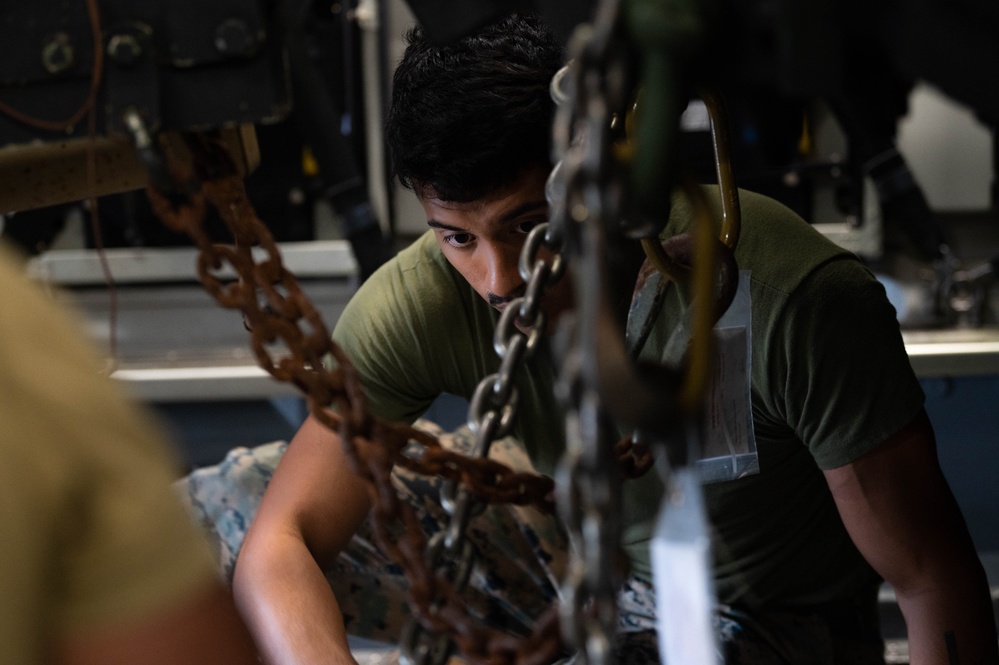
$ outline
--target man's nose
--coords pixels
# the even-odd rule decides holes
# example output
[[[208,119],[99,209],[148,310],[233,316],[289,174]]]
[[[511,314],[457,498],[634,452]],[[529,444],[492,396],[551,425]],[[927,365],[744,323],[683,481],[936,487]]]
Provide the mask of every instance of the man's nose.
[[[489,293],[505,300],[517,296],[522,290],[524,282],[520,275],[518,266],[519,252],[514,248],[503,247],[490,250],[487,280],[487,288]]]

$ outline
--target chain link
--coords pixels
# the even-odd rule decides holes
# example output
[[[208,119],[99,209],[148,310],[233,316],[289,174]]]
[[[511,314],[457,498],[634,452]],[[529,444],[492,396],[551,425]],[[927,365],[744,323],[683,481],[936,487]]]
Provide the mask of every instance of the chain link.
[[[170,197],[151,186],[148,193],[154,212],[168,228],[188,234],[198,248],[197,270],[204,289],[224,308],[242,311],[259,365],[277,379],[293,384],[305,395],[311,414],[338,435],[354,471],[367,480],[373,503],[370,519],[374,540],[388,558],[401,566],[409,582],[409,598],[422,630],[436,636],[431,651],[447,653],[449,636],[469,663],[543,665],[563,651],[554,608],[539,619],[535,633],[527,638],[507,634],[473,622],[460,593],[471,567],[470,546],[463,538],[465,521],[473,514],[472,504],[505,503],[533,506],[546,513],[553,513],[552,480],[533,473],[519,473],[483,455],[475,458],[445,450],[436,437],[405,424],[386,422],[369,413],[358,374],[330,334],[316,309],[302,291],[294,275],[283,267],[278,248],[266,227],[257,218],[223,143],[209,133],[185,136],[191,156],[166,155],[175,191],[186,192],[182,201]],[[390,475],[395,464],[421,475],[441,477],[452,489],[455,520],[434,543],[428,543],[414,510],[394,492]],[[231,245],[214,244],[204,229],[204,216],[209,205],[216,209],[234,238]],[[480,439],[502,432],[503,417],[496,409],[486,409],[476,422]],[[428,563],[427,553],[447,550],[466,563],[450,566],[434,555]],[[239,277],[234,282],[222,277],[228,267]]]
[[[650,452],[623,440],[613,445],[609,420],[603,412],[591,365],[599,350],[585,322],[594,319],[602,267],[581,248],[601,246],[600,220],[618,218],[620,178],[610,170],[610,109],[605,100],[624,99],[627,67],[613,47],[617,20],[602,20],[583,54],[570,109],[561,105],[555,133],[570,136],[578,119],[587,140],[570,151],[568,139],[559,143],[563,158],[548,183],[552,222],[538,226],[529,234],[517,265],[526,284],[524,295],[508,304],[498,322],[493,341],[500,359],[499,370],[481,380],[470,402],[468,420],[476,438],[472,456],[447,451],[435,437],[408,425],[384,421],[369,413],[359,376],[290,272],[284,268],[275,242],[252,208],[222,143],[203,133],[187,136],[193,165],[168,158],[175,191],[186,193],[179,203],[151,187],[149,194],[155,212],[167,226],[190,235],[199,249],[198,274],[207,292],[223,307],[242,311],[258,363],[277,379],[294,384],[306,397],[312,415],[339,436],[352,469],[368,481],[373,505],[370,518],[374,540],[388,558],[399,564],[407,577],[414,618],[399,640],[405,661],[413,665],[444,662],[455,646],[469,664],[544,665],[566,652],[563,637],[578,652],[581,664],[608,664],[616,622],[616,596],[621,579],[617,564],[620,530],[619,488],[622,475],[639,476],[651,466]],[[561,614],[555,606],[538,619],[530,637],[510,635],[474,622],[461,596],[474,566],[475,550],[464,535],[469,521],[489,503],[528,505],[552,513],[554,481],[536,474],[516,472],[488,457],[492,442],[510,433],[518,411],[516,374],[539,347],[547,324],[541,305],[543,292],[565,274],[564,244],[581,257],[580,322],[560,380],[570,395],[566,460],[560,467],[559,504],[574,541]],[[442,504],[450,519],[444,529],[428,541],[412,508],[396,494],[390,479],[395,464],[418,474],[442,478]],[[233,235],[233,245],[213,245],[202,225],[207,206],[215,207]],[[228,267],[239,277],[233,282],[220,277]]]
[[[492,443],[510,433],[518,412],[518,394],[514,384],[518,370],[532,357],[545,333],[547,322],[541,307],[541,297],[545,288],[557,282],[564,272],[559,248],[547,237],[548,223],[533,228],[521,252],[518,265],[521,276],[527,283],[524,295],[510,301],[499,318],[494,336],[494,347],[501,361],[499,371],[482,378],[469,404],[468,423],[476,437],[473,453],[478,459],[487,459]],[[431,539],[427,552],[428,565],[434,570],[449,571],[450,581],[457,593],[464,589],[474,563],[475,551],[464,538],[469,519],[485,505],[462,486],[454,500],[442,502],[449,519],[442,539]],[[422,622],[414,619],[406,626],[401,654],[404,665],[441,665],[449,655],[448,649],[438,643],[439,637]],[[534,639],[561,646],[555,622],[547,621],[536,631]],[[524,658],[525,653],[510,654]],[[547,656],[555,656],[556,649]]]
[[[616,561],[620,509],[617,493],[621,477],[643,474],[652,462],[649,453],[623,440],[613,447],[596,380],[596,311],[602,274],[599,253],[604,243],[602,223],[621,221],[622,177],[612,158],[613,138],[609,129],[616,113],[621,121],[632,82],[620,32],[620,0],[601,1],[594,27],[578,37],[573,96],[555,94],[560,109],[556,132],[564,183],[552,195],[552,224],[536,227],[526,242],[518,265],[527,286],[524,296],[508,306],[497,326],[494,343],[501,360],[499,371],[482,380],[470,403],[469,422],[477,436],[473,458],[446,451],[435,437],[406,425],[382,421],[369,413],[357,373],[290,272],[285,269],[273,238],[257,217],[221,143],[204,134],[188,136],[194,163],[186,166],[173,155],[165,164],[174,182],[167,184],[154,163],[155,186],[148,191],[155,212],[168,227],[188,234],[199,249],[197,271],[205,290],[224,308],[241,311],[250,333],[250,345],[261,367],[278,380],[291,383],[305,395],[312,415],[339,436],[354,470],[368,480],[373,502],[371,521],[376,542],[388,557],[401,565],[410,583],[410,596],[420,629],[435,638],[425,644],[412,632],[421,658],[447,656],[449,634],[470,663],[543,665],[561,651],[555,607],[540,619],[533,635],[525,639],[491,631],[473,623],[460,596],[473,566],[474,550],[464,536],[466,524],[487,502],[526,504],[551,513],[553,481],[534,474],[518,473],[487,458],[492,441],[509,433],[517,413],[516,373],[540,344],[547,323],[540,306],[543,290],[562,277],[568,257],[579,257],[581,280],[576,336],[559,380],[571,406],[567,419],[567,454],[559,472],[559,507],[576,543],[563,589],[563,630],[570,645],[580,649],[581,663],[608,663],[616,615]],[[446,528],[427,542],[415,515],[393,490],[389,475],[396,464],[416,473],[444,478],[443,504],[451,518]],[[233,235],[233,246],[213,244],[202,224],[207,207],[215,207]],[[632,237],[650,235],[648,226],[632,228]],[[222,277],[229,268],[239,276],[234,282]],[[583,144],[572,145],[572,136],[584,136]],[[402,538],[390,527],[402,525]],[[542,259],[542,245],[552,254]]]
[[[560,379],[562,397],[567,404],[567,448],[557,476],[557,505],[573,542],[568,574],[562,584],[562,631],[567,643],[576,650],[579,665],[607,665],[613,662],[612,644],[617,628],[617,595],[624,576],[618,560],[622,521],[620,491],[621,477],[612,425],[601,400],[598,369],[595,364],[599,353],[598,332],[603,289],[607,277],[602,253],[607,247],[607,225],[620,224],[623,184],[621,171],[613,158],[612,120],[624,117],[629,91],[629,61],[621,38],[620,2],[601,2],[595,24],[579,28],[573,38],[571,80],[567,103],[559,106],[554,135],[564,171],[564,202],[559,211],[565,226],[567,250],[574,262],[578,260],[577,300],[579,304],[572,347],[566,355]]]

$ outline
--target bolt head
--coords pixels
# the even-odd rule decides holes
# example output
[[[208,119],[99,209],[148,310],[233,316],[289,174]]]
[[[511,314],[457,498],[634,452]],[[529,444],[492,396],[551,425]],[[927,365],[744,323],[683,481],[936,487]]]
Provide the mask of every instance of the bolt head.
[[[134,35],[126,33],[114,34],[109,40],[108,45],[107,52],[111,59],[121,65],[130,65],[137,61],[142,54],[142,47],[138,40]]]

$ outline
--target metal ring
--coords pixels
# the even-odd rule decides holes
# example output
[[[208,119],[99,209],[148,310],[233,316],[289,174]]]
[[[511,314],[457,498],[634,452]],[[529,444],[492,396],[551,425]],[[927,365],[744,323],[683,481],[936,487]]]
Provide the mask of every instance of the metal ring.
[[[501,314],[494,331],[493,344],[495,352],[502,358],[505,354],[507,349],[510,345],[512,339],[523,334],[516,328],[515,323],[524,302],[524,297],[518,297],[509,302]]]

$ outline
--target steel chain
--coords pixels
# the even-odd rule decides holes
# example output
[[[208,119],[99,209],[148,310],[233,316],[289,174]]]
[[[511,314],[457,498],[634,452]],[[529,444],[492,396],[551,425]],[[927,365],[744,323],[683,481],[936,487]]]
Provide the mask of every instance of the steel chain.
[[[487,459],[492,443],[510,433],[518,411],[518,394],[514,384],[517,372],[535,352],[544,334],[547,322],[541,307],[541,297],[545,288],[562,278],[563,265],[559,249],[548,235],[549,224],[544,223],[531,230],[520,255],[519,271],[526,284],[525,295],[511,300],[501,314],[494,335],[494,347],[500,359],[500,369],[480,381],[469,404],[468,423],[476,437],[472,454],[479,459]],[[441,502],[449,516],[449,524],[429,542],[427,554],[428,565],[432,570],[451,571],[449,581],[459,594],[465,587],[474,562],[475,550],[465,538],[468,521],[486,506],[463,486],[454,498]],[[439,665],[447,660],[449,650],[438,642],[439,638],[420,617],[408,623],[401,641],[403,661],[406,665]],[[547,619],[536,629],[534,639],[560,644],[556,622]],[[542,654],[510,653],[518,663],[525,657],[538,658]],[[539,662],[545,662],[556,654],[558,650],[547,653]],[[454,494],[453,485],[449,485],[447,493]],[[545,248],[551,257],[542,255]],[[517,321],[524,331],[516,329]]]
[[[578,167],[564,190],[552,186],[552,222],[531,230],[518,264],[527,285],[523,296],[508,304],[497,325],[493,343],[501,360],[499,370],[481,381],[469,405],[469,423],[476,436],[472,457],[446,450],[436,437],[408,425],[384,421],[369,413],[358,375],[291,273],[284,268],[276,243],[251,207],[242,184],[222,143],[203,133],[187,136],[194,166],[168,160],[177,191],[186,193],[181,202],[149,188],[154,211],[168,227],[188,234],[199,248],[198,275],[208,293],[224,308],[242,310],[258,364],[277,379],[294,384],[306,397],[311,414],[339,436],[353,470],[367,480],[374,504],[370,518],[374,540],[387,556],[401,566],[409,582],[409,596],[416,619],[402,644],[415,664],[448,657],[452,642],[469,663],[544,665],[564,652],[557,606],[538,619],[533,635],[520,637],[476,624],[461,596],[474,564],[474,549],[464,536],[468,521],[488,503],[532,505],[544,512],[553,512],[553,480],[531,473],[519,473],[487,457],[491,443],[509,433],[517,413],[516,373],[541,343],[547,323],[540,305],[543,291],[566,272],[561,249],[567,204],[584,199],[600,202]],[[612,569],[617,546],[616,531],[603,525],[604,516],[618,514],[612,503],[620,472],[635,478],[652,466],[649,452],[623,441],[609,448],[588,444],[581,450],[600,451],[600,460],[590,453],[576,454],[577,470],[569,479],[569,511],[586,515],[571,522],[590,553],[578,561],[566,587],[580,592],[566,596],[581,599],[563,618],[563,630],[571,637],[585,634],[587,662],[600,663],[607,646],[597,648],[597,633],[608,646],[616,615],[616,585],[603,574]],[[390,481],[394,465],[443,480],[442,503],[450,518],[446,528],[428,542],[413,509],[397,495]],[[233,236],[233,245],[214,245],[203,228],[203,217],[209,205],[217,209]],[[568,429],[590,432],[601,417],[597,410],[578,409],[569,417]],[[220,276],[229,267],[239,278],[232,282]],[[582,391],[594,406],[600,403],[589,388]],[[565,617],[584,630],[564,630]],[[602,137],[602,127],[594,126],[591,136]],[[570,377],[569,384],[585,385]]]
[[[567,353],[560,381],[567,406],[567,448],[557,476],[557,505],[573,541],[568,574],[562,585],[562,626],[564,639],[576,650],[579,665],[607,665],[613,662],[613,641],[617,628],[617,595],[624,578],[618,560],[621,530],[620,476],[613,429],[602,405],[594,359],[600,351],[596,340],[597,314],[606,277],[602,254],[607,244],[606,225],[622,223],[623,177],[614,159],[613,119],[623,119],[630,92],[628,53],[621,35],[620,2],[601,2],[594,25],[578,28],[572,43],[572,79],[567,103],[559,107],[556,124],[556,145],[565,173],[565,198],[560,210],[567,234],[566,243],[570,258],[579,265],[578,304],[573,348]]]
[[[520,473],[484,456],[474,458],[446,450],[436,437],[408,425],[384,421],[369,413],[358,375],[292,274],[284,268],[274,239],[252,210],[243,183],[221,141],[205,133],[186,136],[194,164],[186,166],[174,156],[168,162],[177,190],[187,192],[180,202],[150,187],[148,194],[155,213],[169,228],[189,235],[199,250],[197,270],[205,290],[224,308],[241,310],[250,330],[250,344],[261,367],[277,379],[294,384],[305,396],[311,413],[325,426],[338,433],[354,471],[367,480],[373,501],[370,520],[374,539],[387,557],[401,566],[410,584],[409,597],[421,628],[446,640],[449,635],[469,663],[541,665],[554,659],[562,649],[555,607],[539,619],[534,635],[524,639],[478,624],[472,618],[458,588],[468,576],[461,565],[456,576],[427,562],[427,541],[413,509],[396,494],[390,479],[395,464],[425,476],[437,476],[459,488],[459,494],[474,502],[531,505],[546,513],[553,512],[552,480],[532,473]],[[204,228],[204,215],[209,205],[217,210],[234,238],[232,245],[213,244]],[[450,547],[461,553],[462,521],[446,530],[435,549]],[[479,422],[479,437],[501,433],[495,410],[487,410]],[[239,277],[231,282],[221,276],[228,267]],[[418,443],[418,455],[405,450]]]

